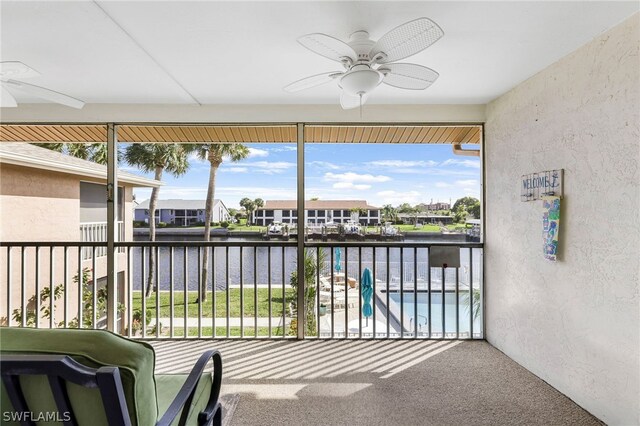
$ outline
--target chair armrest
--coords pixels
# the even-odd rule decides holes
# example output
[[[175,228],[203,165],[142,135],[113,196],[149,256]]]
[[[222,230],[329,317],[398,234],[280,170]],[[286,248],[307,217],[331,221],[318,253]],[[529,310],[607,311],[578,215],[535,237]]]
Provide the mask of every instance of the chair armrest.
[[[203,372],[210,359],[213,360],[214,367],[212,388],[206,408],[198,416],[198,424],[207,424],[216,414],[218,410],[221,410],[218,400],[221,388],[222,372],[222,361],[220,353],[216,350],[210,350],[203,353],[198,360],[189,374],[185,382],[176,396],[160,419],[156,424],[158,426],[170,426],[178,414],[182,411],[179,423],[179,425],[185,425],[191,403],[193,399],[197,385]]]

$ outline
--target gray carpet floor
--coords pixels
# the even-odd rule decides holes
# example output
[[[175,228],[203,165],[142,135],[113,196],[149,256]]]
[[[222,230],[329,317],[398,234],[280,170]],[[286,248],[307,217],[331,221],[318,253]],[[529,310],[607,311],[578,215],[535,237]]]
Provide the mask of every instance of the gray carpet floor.
[[[234,426],[271,424],[290,425],[601,425],[599,421],[569,399],[484,341],[275,341],[196,341],[156,342],[157,361],[156,372],[186,372],[203,350],[214,347],[222,352],[224,367],[222,394],[239,394],[240,398],[230,423]]]

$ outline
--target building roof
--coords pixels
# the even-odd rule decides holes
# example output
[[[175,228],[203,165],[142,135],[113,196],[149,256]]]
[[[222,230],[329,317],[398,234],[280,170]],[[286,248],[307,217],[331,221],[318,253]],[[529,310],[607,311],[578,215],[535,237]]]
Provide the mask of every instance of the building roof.
[[[107,168],[106,166],[34,145],[29,143],[17,142],[0,142],[0,163],[9,164],[70,174],[107,180]],[[157,187],[163,184],[159,181],[145,178],[118,170],[118,182],[130,184],[137,187]]]
[[[453,216],[441,215],[436,215],[421,213],[416,214],[418,215],[411,213],[401,213],[397,215],[400,218],[417,218],[415,217],[422,218],[453,218]]]
[[[195,200],[173,199],[167,199],[165,200],[158,200],[157,209],[175,209],[182,210],[180,209],[198,210],[196,209],[204,210],[206,201],[204,200]],[[136,209],[148,209],[150,200],[146,200],[141,202],[136,207]],[[219,199],[214,199],[214,205],[222,201]]]
[[[366,200],[305,200],[305,210],[334,210],[342,209],[346,210],[354,208],[359,208],[373,210],[379,210],[379,207],[369,205]],[[277,210],[288,209],[297,210],[297,200],[267,200],[261,209]]]
[[[450,203],[448,202],[435,202],[431,203],[421,203],[416,205],[416,207],[421,208],[427,208],[432,206],[436,206],[445,205],[450,206]]]

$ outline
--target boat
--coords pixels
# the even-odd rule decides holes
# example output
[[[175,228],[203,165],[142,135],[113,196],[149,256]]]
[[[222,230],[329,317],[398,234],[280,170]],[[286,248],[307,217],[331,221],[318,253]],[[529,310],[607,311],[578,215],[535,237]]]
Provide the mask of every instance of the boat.
[[[288,225],[280,222],[273,222],[268,225],[267,231],[265,235],[266,239],[268,240],[272,238],[278,238],[289,239],[289,230]]]
[[[364,239],[364,231],[362,226],[357,222],[351,221],[342,224],[343,230],[344,230],[344,234],[346,238],[350,238]]]
[[[395,226],[390,222],[385,223],[380,225],[380,240],[403,240],[404,238],[403,234],[399,230],[399,228]]]
[[[390,222],[387,222],[381,225],[380,234],[383,236],[390,237],[397,236],[399,233],[399,229],[396,227]]]

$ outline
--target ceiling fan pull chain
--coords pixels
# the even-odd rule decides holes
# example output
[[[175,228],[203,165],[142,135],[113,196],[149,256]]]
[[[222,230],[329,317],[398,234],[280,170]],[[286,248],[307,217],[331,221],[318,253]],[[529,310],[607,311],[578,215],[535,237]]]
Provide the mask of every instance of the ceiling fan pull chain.
[[[360,93],[359,94],[360,110],[360,119],[362,119],[362,106],[363,108],[362,101],[362,94],[363,96],[362,92]]]

